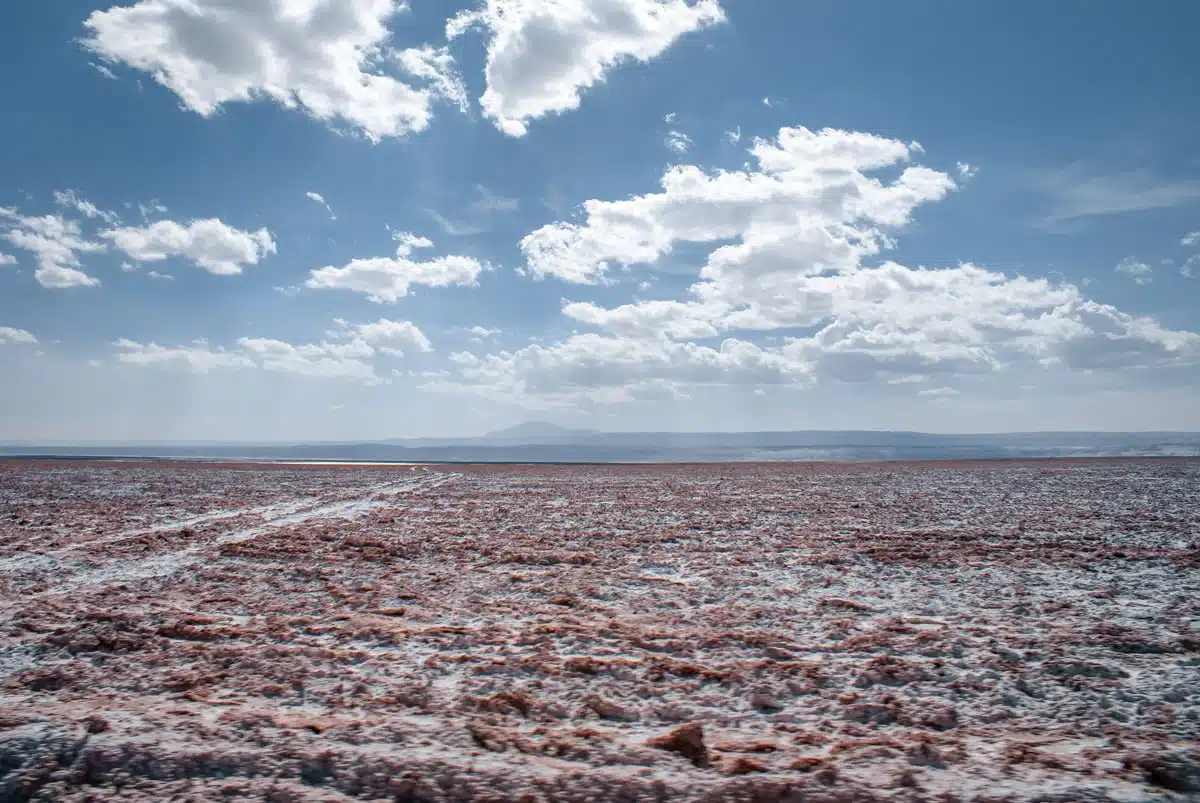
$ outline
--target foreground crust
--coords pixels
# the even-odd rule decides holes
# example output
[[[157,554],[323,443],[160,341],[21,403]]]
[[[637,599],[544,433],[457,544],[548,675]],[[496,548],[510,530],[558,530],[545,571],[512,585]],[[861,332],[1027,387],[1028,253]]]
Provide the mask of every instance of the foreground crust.
[[[0,800],[539,801],[1188,801],[1200,793],[1200,461],[1047,461],[1034,463],[580,467],[310,467],[153,464],[0,463]]]

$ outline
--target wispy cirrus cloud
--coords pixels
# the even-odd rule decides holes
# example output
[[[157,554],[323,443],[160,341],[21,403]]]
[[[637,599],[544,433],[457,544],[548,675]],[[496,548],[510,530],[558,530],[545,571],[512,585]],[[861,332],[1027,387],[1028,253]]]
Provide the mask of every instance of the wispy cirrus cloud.
[[[312,191],[306,192],[306,197],[310,200],[322,206],[328,214],[331,220],[335,221],[337,220],[337,216],[332,209],[322,194]]]
[[[428,210],[427,213],[444,233],[451,236],[472,236],[490,231],[495,217],[516,212],[520,207],[518,199],[497,194],[484,185],[476,184],[474,188],[475,198],[462,207],[462,212],[454,218],[448,217],[435,210]]]
[[[1083,219],[1177,207],[1200,201],[1200,179],[1163,177],[1143,168],[1114,172],[1106,172],[1082,163],[1076,163],[1060,169],[1034,171],[1033,187],[1049,197],[1049,206],[1045,215],[1037,221],[1037,227],[1052,231],[1065,230]]]

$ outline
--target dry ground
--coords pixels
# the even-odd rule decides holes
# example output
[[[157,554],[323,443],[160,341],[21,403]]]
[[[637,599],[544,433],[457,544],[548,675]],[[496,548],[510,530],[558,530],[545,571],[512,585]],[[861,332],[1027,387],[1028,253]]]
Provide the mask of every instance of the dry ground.
[[[307,467],[132,463],[0,463],[0,800],[539,801],[1131,801],[1200,799],[1200,460],[888,464],[557,467]]]

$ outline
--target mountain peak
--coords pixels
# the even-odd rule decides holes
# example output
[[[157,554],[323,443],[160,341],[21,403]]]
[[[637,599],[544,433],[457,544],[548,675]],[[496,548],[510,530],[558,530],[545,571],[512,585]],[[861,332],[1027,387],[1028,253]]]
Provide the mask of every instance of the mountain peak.
[[[531,421],[522,423],[511,427],[490,432],[484,437],[491,439],[547,438],[566,437],[593,434],[593,430],[572,429],[548,422],[538,421]]]

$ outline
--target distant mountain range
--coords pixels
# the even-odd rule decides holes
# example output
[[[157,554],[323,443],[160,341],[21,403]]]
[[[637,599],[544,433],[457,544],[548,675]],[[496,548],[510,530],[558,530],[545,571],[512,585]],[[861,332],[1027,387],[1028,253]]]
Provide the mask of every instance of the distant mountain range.
[[[1055,432],[987,434],[940,434],[882,431],[637,432],[608,432],[564,428],[550,423],[531,422],[472,438],[413,438],[358,442],[292,443],[131,443],[55,445],[0,445],[0,456],[54,457],[383,462],[641,462],[836,460],[956,459],[1129,456],[1200,456],[1200,433],[1162,432],[1115,433],[1107,432]]]

